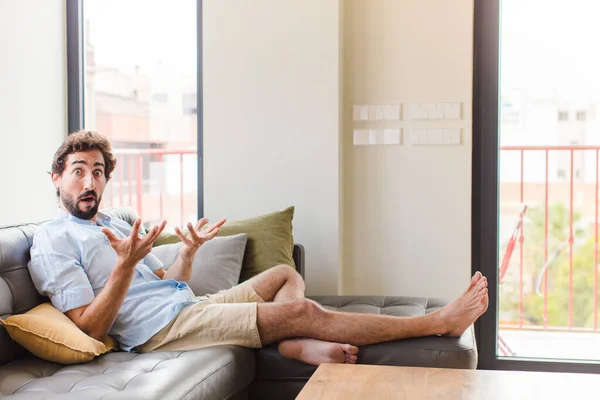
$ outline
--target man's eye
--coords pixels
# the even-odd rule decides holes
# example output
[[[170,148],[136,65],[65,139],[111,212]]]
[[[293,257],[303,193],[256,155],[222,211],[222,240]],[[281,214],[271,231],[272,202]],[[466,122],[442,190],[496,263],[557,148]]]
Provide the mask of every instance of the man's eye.
[[[94,173],[95,176],[98,177],[102,176],[102,172],[98,170],[97,169]]]
[[[81,175],[82,171],[80,169],[76,169],[74,172],[75,175]]]

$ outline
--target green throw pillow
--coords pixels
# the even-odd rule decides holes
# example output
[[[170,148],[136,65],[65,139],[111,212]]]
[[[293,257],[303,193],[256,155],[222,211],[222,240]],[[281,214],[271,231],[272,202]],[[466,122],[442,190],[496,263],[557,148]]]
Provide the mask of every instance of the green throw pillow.
[[[174,233],[168,233],[163,232],[159,236],[155,241],[153,244],[153,247],[169,244],[177,243],[181,241],[178,236]],[[186,229],[183,233],[186,234],[188,233]]]
[[[226,222],[221,228],[218,236],[228,236],[243,233],[248,235],[240,278],[240,283],[274,266],[281,264],[286,264],[295,268],[293,257],[294,240],[292,233],[292,221],[295,207],[291,206],[284,210],[248,219]]]

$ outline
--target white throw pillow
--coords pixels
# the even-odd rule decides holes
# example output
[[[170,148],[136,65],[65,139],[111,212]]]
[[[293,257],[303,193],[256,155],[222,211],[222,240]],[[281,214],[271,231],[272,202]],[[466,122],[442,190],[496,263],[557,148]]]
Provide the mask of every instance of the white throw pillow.
[[[239,234],[230,236],[216,237],[202,245],[195,255],[192,266],[192,273],[189,286],[197,296],[216,293],[221,290],[228,289],[238,284],[247,240],[247,234]],[[153,247],[152,253],[163,263],[165,271],[176,261],[182,242]]]

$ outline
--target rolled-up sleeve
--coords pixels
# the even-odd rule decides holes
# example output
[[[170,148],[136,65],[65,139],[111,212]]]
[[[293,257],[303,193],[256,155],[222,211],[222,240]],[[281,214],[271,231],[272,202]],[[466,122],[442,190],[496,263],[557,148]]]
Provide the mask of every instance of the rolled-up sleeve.
[[[39,293],[49,298],[54,306],[62,312],[68,311],[91,303],[94,298],[94,292],[80,261],[80,256],[77,248],[68,237],[64,231],[60,230],[51,231],[42,228],[35,234],[31,254],[31,261],[29,265],[29,270],[35,286]]]
[[[153,254],[149,253],[144,259],[143,261],[145,265],[149,267],[152,272],[154,272],[159,269],[163,267],[163,263]]]

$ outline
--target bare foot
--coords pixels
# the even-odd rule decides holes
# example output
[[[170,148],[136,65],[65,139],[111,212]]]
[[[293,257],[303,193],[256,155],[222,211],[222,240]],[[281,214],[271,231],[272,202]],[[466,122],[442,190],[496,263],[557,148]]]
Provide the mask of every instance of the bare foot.
[[[486,311],[488,306],[488,299],[487,278],[483,277],[480,272],[476,272],[471,279],[470,285],[464,293],[454,301],[441,309],[440,314],[444,328],[444,333],[450,336],[459,337],[472,325],[474,321]]]
[[[299,360],[312,365],[319,365],[322,363],[343,363],[352,364],[356,363],[357,359],[358,348],[349,344],[344,344],[329,342],[313,339],[293,339],[284,341],[279,344],[279,353],[285,357]]]

